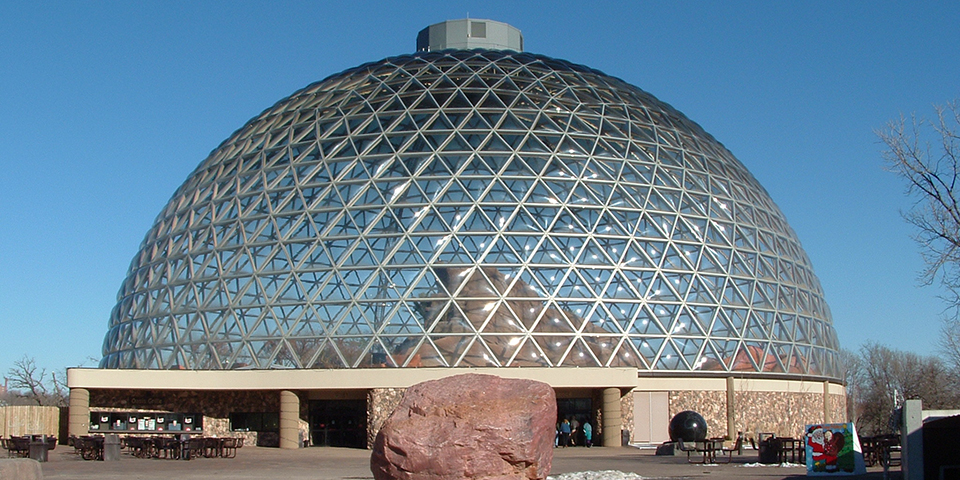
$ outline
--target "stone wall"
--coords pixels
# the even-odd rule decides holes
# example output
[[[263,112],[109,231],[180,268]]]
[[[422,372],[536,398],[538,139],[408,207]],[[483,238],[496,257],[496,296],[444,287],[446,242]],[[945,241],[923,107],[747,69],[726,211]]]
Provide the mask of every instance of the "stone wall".
[[[756,437],[757,433],[768,432],[778,436],[797,437],[802,436],[804,432],[804,426],[809,423],[821,422],[823,418],[823,399],[822,392],[810,393],[788,392],[735,392],[736,410],[735,422],[738,429],[745,432],[749,437]]]
[[[738,391],[734,393],[735,403],[735,428],[749,438],[755,438],[757,433],[773,433],[779,436],[797,437],[803,435],[805,425],[823,421],[823,392],[772,392]],[[726,391],[675,391],[669,393],[669,418],[684,410],[692,410],[701,414],[707,422],[708,436],[722,436],[726,434],[727,425],[726,408]],[[827,399],[831,422],[846,422],[845,395],[831,394]]]
[[[845,394],[830,394],[828,397],[828,407],[830,415],[830,419],[831,423],[845,423],[848,421],[847,414],[847,398]]]
[[[114,407],[118,409],[130,410],[155,411],[162,410],[178,412],[197,412],[217,418],[227,418],[230,412],[279,412],[279,392],[270,390],[266,391],[238,391],[230,390],[220,391],[146,390],[100,390],[90,389],[90,409],[94,410],[103,407]]]
[[[634,408],[634,397],[631,390],[631,392],[621,397],[621,407],[622,429],[629,431],[629,441],[632,442],[634,437],[634,427],[635,423]]]
[[[367,448],[372,448],[374,444],[377,434],[387,419],[400,403],[402,399],[405,389],[399,388],[384,388],[382,389],[373,389],[368,392],[367,399]]]
[[[592,435],[594,444],[599,445],[602,443],[603,433],[603,416],[602,412],[603,398],[602,390],[592,392],[591,400],[593,417],[595,419],[594,430]]]
[[[709,437],[720,436],[725,436],[727,432],[726,391],[672,391],[668,393],[669,409],[668,417],[672,419],[675,415],[683,411],[692,410],[703,416],[707,423],[707,433]]]

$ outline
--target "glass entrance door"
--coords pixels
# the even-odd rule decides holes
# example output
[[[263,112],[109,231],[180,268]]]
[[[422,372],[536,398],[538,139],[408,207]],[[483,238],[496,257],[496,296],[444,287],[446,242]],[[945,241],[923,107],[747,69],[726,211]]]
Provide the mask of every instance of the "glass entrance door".
[[[593,417],[592,402],[592,398],[562,398],[557,400],[558,425],[565,419],[569,421],[573,430],[571,433],[571,441],[573,446],[581,446],[585,445],[585,440],[582,426],[584,422],[588,422],[595,427],[595,421]],[[594,435],[594,444],[596,444],[596,435]]]
[[[347,447],[356,448],[366,448],[366,400],[312,400],[310,404],[310,445],[317,446]]]

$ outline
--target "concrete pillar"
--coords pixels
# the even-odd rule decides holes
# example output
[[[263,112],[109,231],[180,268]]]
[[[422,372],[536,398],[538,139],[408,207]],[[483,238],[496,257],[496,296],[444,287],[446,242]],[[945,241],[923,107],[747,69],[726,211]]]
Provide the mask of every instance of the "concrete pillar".
[[[71,388],[69,398],[68,435],[74,436],[89,435],[90,408],[89,402],[90,396],[88,389],[78,388]]]
[[[727,439],[737,439],[737,434],[735,418],[736,411],[735,396],[735,382],[733,377],[727,377],[726,386],[727,386],[726,399],[727,429]]]
[[[284,389],[280,394],[280,448],[285,449],[295,449],[300,448],[299,427],[299,417],[300,403],[299,398],[296,393]]]
[[[602,445],[605,447],[621,447],[621,431],[622,427],[620,393],[619,388],[605,388],[603,392],[602,415]]]
[[[832,419],[830,409],[830,403],[829,399],[830,385],[828,381],[823,381],[823,423],[831,423]]]
[[[902,479],[907,480],[924,480],[923,449],[923,412],[921,400],[906,400],[902,409],[902,420],[901,435]]]
[[[405,389],[399,388],[377,388],[371,389],[367,392],[367,448],[372,448],[375,442],[376,437],[386,420],[393,411],[399,404],[402,398]]]

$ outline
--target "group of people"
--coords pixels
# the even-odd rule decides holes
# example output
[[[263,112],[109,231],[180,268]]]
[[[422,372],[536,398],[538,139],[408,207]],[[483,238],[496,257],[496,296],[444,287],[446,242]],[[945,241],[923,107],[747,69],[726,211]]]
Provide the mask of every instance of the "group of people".
[[[575,416],[571,418],[565,418],[557,424],[556,446],[563,448],[569,446],[582,445],[588,447],[592,447],[592,440],[593,428],[589,422],[585,420],[581,423]]]

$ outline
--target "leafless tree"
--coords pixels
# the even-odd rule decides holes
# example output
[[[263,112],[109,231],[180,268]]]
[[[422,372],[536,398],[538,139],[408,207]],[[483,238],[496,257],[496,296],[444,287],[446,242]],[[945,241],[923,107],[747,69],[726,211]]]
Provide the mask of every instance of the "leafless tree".
[[[933,409],[960,408],[960,398],[957,380],[943,360],[934,356],[921,356],[911,352],[900,351],[876,344],[866,344],[860,348],[858,358],[848,359],[847,386],[851,412],[858,429],[868,435],[883,433],[892,433],[891,413],[907,399],[922,399],[925,407]]]
[[[908,194],[916,199],[912,209],[904,214],[905,219],[917,228],[915,239],[918,243],[926,265],[920,277],[925,284],[939,283],[949,291],[938,345],[956,378],[960,377],[960,99],[943,105],[933,106],[937,116],[932,120],[912,116],[908,119],[902,116],[877,133],[886,147],[884,155],[888,168],[906,181]]]
[[[960,378],[960,316],[955,315],[944,318],[941,328],[941,335],[939,339],[939,344],[940,350],[944,355],[944,360],[948,362],[950,366],[954,371],[954,375]]]
[[[960,103],[956,101],[943,105],[935,106],[936,120],[932,121],[913,116],[908,119],[903,117],[888,124],[886,128],[877,132],[887,149],[883,155],[888,167],[907,182],[907,193],[917,198],[913,208],[904,214],[905,219],[919,229],[915,236],[921,247],[921,252],[927,264],[922,277],[925,282],[932,283],[938,280],[956,294],[960,284],[960,135]]]
[[[844,367],[843,380],[846,387],[846,409],[848,418],[857,420],[859,413],[860,400],[863,395],[862,389],[864,382],[861,381],[862,376],[862,364],[861,357],[855,352],[844,349],[840,353],[840,362]]]
[[[20,397],[38,405],[61,406],[67,406],[67,391],[65,383],[65,375],[52,372],[48,373],[46,369],[37,366],[33,358],[24,355],[21,359],[14,362],[14,366],[8,370],[7,375],[10,388],[18,391]]]

